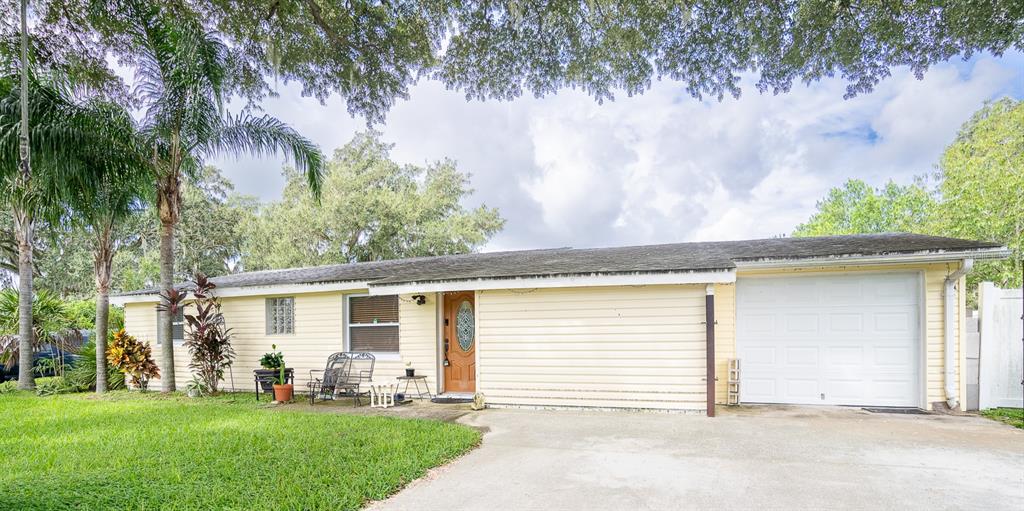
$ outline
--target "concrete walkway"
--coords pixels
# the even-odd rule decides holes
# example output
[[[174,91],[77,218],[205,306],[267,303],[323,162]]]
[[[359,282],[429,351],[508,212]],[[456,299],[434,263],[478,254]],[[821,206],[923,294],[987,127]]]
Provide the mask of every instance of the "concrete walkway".
[[[653,413],[490,410],[463,415],[460,422],[488,429],[481,447],[456,462],[438,469],[386,501],[373,504],[371,510],[511,510],[586,509],[591,510],[686,509],[1022,509],[1024,501],[1024,431],[978,417],[876,415],[853,408],[744,408],[722,413],[719,418]]]

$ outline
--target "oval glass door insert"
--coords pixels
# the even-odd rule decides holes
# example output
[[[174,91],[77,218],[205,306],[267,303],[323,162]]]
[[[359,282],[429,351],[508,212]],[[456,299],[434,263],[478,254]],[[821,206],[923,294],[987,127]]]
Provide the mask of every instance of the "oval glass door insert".
[[[461,349],[466,352],[470,351],[473,346],[475,334],[475,326],[472,307],[469,301],[463,301],[459,307],[456,316],[456,335],[458,343]]]

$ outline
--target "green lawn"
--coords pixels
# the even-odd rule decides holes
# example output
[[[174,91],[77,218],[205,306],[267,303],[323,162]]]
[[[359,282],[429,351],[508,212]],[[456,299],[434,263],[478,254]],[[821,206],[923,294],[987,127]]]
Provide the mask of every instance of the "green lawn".
[[[44,397],[18,392],[0,396],[0,509],[356,509],[368,501],[384,498],[425,472],[472,449],[480,441],[480,432],[460,425],[430,421],[269,410],[254,402],[251,395],[195,399],[173,396],[119,392],[103,397],[82,394]]]
[[[982,411],[982,415],[1014,426],[1018,428],[1024,429],[1024,409],[1018,408],[996,408]]]

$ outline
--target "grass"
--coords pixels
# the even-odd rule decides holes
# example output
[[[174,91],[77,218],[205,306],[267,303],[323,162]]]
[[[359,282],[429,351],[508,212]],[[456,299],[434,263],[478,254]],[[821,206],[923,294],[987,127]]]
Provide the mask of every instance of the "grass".
[[[368,501],[384,498],[425,472],[472,449],[480,441],[480,432],[464,426],[433,421],[269,410],[243,395],[195,399],[172,395],[114,392],[102,397],[84,394],[38,397],[26,391],[0,395],[0,509],[357,509]]]
[[[985,410],[981,412],[983,416],[1009,424],[1019,428],[1024,429],[1024,409],[1018,408],[995,408],[993,409]]]

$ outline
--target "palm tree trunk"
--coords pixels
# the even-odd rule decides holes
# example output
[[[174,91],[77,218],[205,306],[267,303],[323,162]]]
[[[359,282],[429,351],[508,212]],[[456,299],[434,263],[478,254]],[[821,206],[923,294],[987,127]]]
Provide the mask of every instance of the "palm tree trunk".
[[[174,287],[174,263],[175,243],[174,230],[180,218],[181,195],[179,174],[180,168],[180,158],[178,150],[178,136],[173,136],[172,140],[171,161],[164,174],[158,179],[157,206],[160,222],[160,290],[163,296],[161,301],[166,307],[168,294]],[[162,386],[161,392],[175,392],[175,379],[172,316],[165,310],[158,310],[158,339],[161,343],[160,377]]]
[[[33,276],[32,251],[33,229],[33,218],[30,212],[24,208],[31,182],[31,175],[28,112],[28,69],[27,0],[22,0],[20,12],[21,18],[21,53],[20,57],[21,73],[21,86],[20,93],[21,119],[19,141],[20,171],[18,186],[21,192],[22,207],[16,208],[15,214],[19,267],[19,366],[18,389],[32,390],[36,386],[32,374],[32,351],[33,331],[32,326]]]
[[[173,341],[172,318],[169,312],[161,310],[158,315],[158,335],[161,341],[161,349],[160,378],[162,385],[162,392],[175,392],[175,379]],[[174,281],[174,224],[162,220],[160,238],[160,292],[165,293],[173,289]]]
[[[108,381],[106,353],[107,347],[107,335],[109,328],[109,294],[112,271],[112,262],[114,251],[112,237],[112,229],[109,223],[102,226],[98,226],[95,253],[94,265],[97,290],[95,326],[96,367],[96,393],[103,393],[107,391]]]
[[[24,390],[32,390],[36,385],[32,374],[33,344],[34,337],[32,312],[33,300],[33,255],[31,241],[33,232],[32,217],[27,213],[19,208],[15,210],[16,233],[18,245],[19,279],[19,363],[18,388]]]

